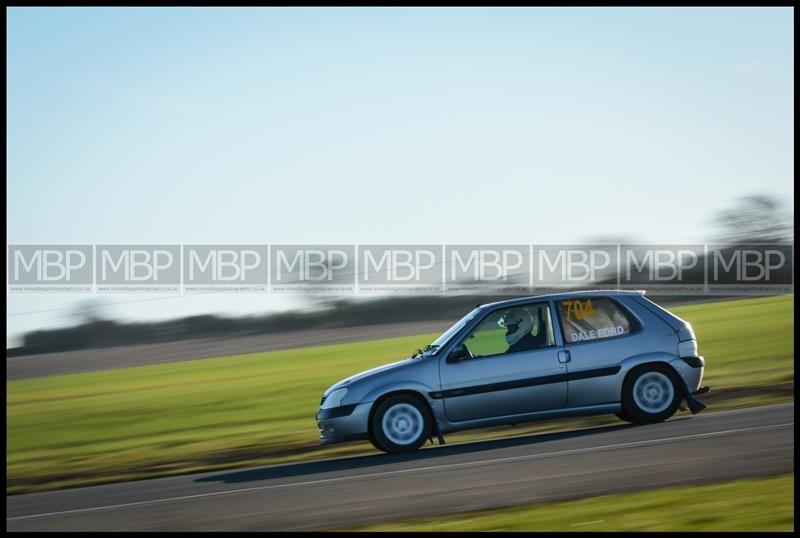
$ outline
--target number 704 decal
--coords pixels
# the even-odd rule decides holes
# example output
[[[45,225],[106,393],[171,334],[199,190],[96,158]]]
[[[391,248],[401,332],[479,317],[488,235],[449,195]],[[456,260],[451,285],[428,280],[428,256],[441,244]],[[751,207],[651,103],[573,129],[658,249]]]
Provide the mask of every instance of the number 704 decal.
[[[579,300],[570,300],[562,301],[562,305],[566,307],[566,319],[571,321],[573,314],[576,320],[580,320],[586,317],[593,317],[593,309],[591,299],[587,299],[584,303]]]

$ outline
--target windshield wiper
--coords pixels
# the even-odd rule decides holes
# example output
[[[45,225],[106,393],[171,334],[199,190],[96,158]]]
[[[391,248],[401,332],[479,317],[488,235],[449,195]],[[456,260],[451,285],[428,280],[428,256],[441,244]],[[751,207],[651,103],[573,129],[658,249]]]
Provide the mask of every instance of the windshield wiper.
[[[434,350],[441,346],[434,344],[430,344],[421,349],[418,349],[413,352],[411,357],[412,359],[418,357],[416,356],[421,356],[428,351]]]

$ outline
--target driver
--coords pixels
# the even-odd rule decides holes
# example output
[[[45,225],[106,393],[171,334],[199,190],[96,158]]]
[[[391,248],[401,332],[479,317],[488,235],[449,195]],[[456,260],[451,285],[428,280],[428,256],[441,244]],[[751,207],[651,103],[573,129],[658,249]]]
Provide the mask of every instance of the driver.
[[[511,353],[535,349],[542,346],[541,337],[530,334],[534,324],[532,314],[526,310],[520,308],[516,308],[504,313],[498,322],[498,325],[506,329],[505,341],[510,345],[506,353]]]

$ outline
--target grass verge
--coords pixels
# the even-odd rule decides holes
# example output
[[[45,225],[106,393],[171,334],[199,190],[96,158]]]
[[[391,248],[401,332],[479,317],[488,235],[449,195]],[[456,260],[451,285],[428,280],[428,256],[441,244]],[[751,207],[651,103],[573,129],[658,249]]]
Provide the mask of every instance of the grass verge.
[[[747,479],[697,486],[690,486],[599,496],[576,500],[543,503],[490,510],[458,513],[406,521],[388,522],[353,530],[362,531],[657,531],[794,531],[794,474],[787,474],[763,478]]]

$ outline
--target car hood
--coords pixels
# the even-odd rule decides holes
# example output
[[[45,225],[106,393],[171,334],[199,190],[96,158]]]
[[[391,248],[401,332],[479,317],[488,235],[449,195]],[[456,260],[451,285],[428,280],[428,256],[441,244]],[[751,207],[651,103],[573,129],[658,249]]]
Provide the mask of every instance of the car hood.
[[[396,370],[402,368],[406,365],[414,363],[416,359],[407,358],[402,360],[391,363],[360,372],[342,380],[331,386],[325,393],[326,395],[336,389],[348,386],[353,382],[373,375],[391,370]]]

